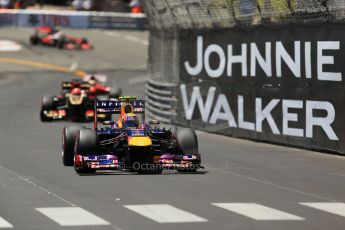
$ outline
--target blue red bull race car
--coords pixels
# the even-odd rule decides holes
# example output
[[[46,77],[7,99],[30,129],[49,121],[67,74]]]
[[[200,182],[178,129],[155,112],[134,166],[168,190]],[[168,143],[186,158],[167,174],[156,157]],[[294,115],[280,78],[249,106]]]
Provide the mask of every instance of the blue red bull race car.
[[[97,170],[128,170],[140,173],[155,173],[160,174],[163,169],[172,169],[181,172],[194,172],[200,168],[201,158],[199,153],[197,137],[194,130],[187,128],[178,128],[175,130],[159,127],[159,121],[151,121],[145,124],[145,101],[135,99],[135,97],[123,97],[116,101],[112,100],[95,101],[95,114],[120,114],[117,121],[111,120],[103,122],[100,128],[98,124],[97,116],[95,116],[94,125],[93,129],[74,126],[70,126],[64,127],[62,137],[62,161],[65,166],[74,166],[76,173],[93,173]],[[139,115],[143,118],[140,123]]]

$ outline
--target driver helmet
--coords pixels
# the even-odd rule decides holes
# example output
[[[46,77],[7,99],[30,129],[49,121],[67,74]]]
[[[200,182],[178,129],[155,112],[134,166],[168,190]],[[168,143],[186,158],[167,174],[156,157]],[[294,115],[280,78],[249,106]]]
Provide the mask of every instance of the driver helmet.
[[[81,94],[81,89],[79,88],[74,88],[73,90],[72,88],[71,94],[73,95],[80,96]]]
[[[94,85],[96,84],[97,80],[95,76],[93,75],[92,75],[89,80],[89,82],[88,80],[89,84]]]
[[[92,97],[96,97],[97,89],[93,86],[91,86],[89,90],[89,96]]]
[[[139,120],[137,116],[138,115],[136,115],[132,113],[127,113],[129,114],[125,114],[122,118],[121,120],[122,126],[123,128],[134,127],[138,127],[139,125]]]

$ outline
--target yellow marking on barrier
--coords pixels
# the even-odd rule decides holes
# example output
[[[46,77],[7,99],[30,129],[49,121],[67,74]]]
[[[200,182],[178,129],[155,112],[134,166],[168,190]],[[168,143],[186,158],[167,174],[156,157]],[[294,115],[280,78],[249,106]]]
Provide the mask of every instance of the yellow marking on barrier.
[[[19,59],[3,57],[0,57],[0,62],[27,66],[34,67],[42,69],[46,69],[53,70],[58,72],[71,73],[77,76],[82,77],[86,75],[86,72],[83,71],[79,69],[72,71],[68,68],[66,67],[48,64],[34,61]]]

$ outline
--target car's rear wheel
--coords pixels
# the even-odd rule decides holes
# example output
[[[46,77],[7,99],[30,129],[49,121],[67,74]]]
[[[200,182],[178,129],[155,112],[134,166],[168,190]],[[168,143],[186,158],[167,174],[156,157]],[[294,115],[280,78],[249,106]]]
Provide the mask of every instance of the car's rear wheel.
[[[62,160],[64,165],[67,166],[73,166],[74,164],[74,157],[75,143],[78,130],[82,128],[83,127],[77,126],[66,126],[68,127],[64,127],[62,135]]]
[[[122,90],[117,86],[113,86],[109,94],[109,97],[112,98],[117,98],[121,96]]]
[[[58,39],[56,43],[56,45],[59,49],[63,49],[66,43],[66,39],[63,37],[59,39]]]
[[[30,41],[31,45],[37,45],[39,42],[39,37],[35,35],[31,35],[33,36],[30,36]]]

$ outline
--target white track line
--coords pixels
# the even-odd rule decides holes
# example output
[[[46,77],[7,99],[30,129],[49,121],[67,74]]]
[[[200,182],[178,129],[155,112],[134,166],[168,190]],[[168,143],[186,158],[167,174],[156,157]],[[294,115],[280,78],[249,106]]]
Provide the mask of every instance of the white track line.
[[[316,209],[320,210],[337,215],[344,217],[345,217],[345,203],[337,202],[302,202],[299,204],[306,206]]]
[[[219,166],[215,165],[215,167],[207,166],[207,168],[217,172],[220,173],[231,175],[244,179],[258,183],[277,188],[283,190],[292,192],[304,195],[310,197],[316,198],[331,202],[335,202],[338,201],[327,197],[320,196],[312,193],[306,192],[296,189],[280,185],[267,181],[250,177],[237,173],[233,172],[228,170],[229,167],[227,165],[225,169],[219,169]],[[225,138],[227,137],[222,136]]]
[[[149,44],[149,42],[148,41],[135,36],[129,35],[125,35],[123,38],[130,41],[141,44],[142,45],[148,46]],[[121,38],[123,36],[120,33],[111,31],[105,31],[104,33],[105,35],[117,38]]]
[[[140,43],[146,46],[150,45],[149,44],[149,42],[145,40],[141,40]]]
[[[13,228],[13,225],[12,225],[4,219],[1,217],[0,218],[0,228]]]
[[[157,204],[153,205],[127,205],[123,206],[130,210],[142,215],[150,219],[159,223],[177,223],[200,222],[206,222],[207,220],[194,214],[188,212],[174,207],[167,204]]]
[[[107,31],[103,33],[106,33],[104,34],[112,37],[114,37],[119,38],[120,36],[121,35],[117,32]],[[99,33],[98,31],[97,33]]]
[[[149,79],[150,81],[151,75],[142,75],[144,76],[133,77],[129,79],[129,83],[131,84],[135,84],[145,82],[147,82]]]
[[[109,225],[111,224],[107,221],[81,208],[77,207],[55,207],[53,208],[36,208],[36,210],[59,224],[59,225],[64,226],[92,226],[105,225]]]
[[[258,221],[266,221],[287,220],[304,220],[304,218],[288,213],[281,211],[255,203],[212,203],[212,205],[231,211]]]
[[[42,191],[46,192],[47,194],[52,196],[58,199],[71,206],[76,206],[75,204],[69,201],[68,201],[60,196],[44,188],[24,177],[8,169],[1,165],[0,164],[0,169],[2,169],[10,174],[11,174],[20,179],[21,180],[25,181],[26,183],[30,184],[39,189]]]
[[[135,42],[139,42],[142,40],[139,38],[131,35],[127,35],[126,34],[125,39]]]

